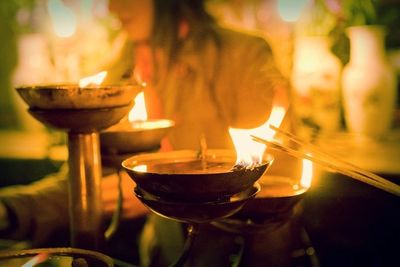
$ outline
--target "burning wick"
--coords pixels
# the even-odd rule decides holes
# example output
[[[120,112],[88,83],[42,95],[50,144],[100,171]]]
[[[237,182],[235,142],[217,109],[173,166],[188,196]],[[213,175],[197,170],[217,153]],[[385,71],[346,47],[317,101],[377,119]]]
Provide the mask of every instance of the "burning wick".
[[[258,127],[250,129],[229,128],[229,132],[230,134],[237,153],[237,159],[235,167],[234,165],[234,170],[239,170],[244,168],[251,169],[260,165],[263,161],[263,156],[266,149],[266,145],[264,143],[256,142],[252,139],[251,135],[259,135],[268,140],[269,140],[274,136],[275,132],[268,127],[271,125],[280,125],[285,117],[286,111],[282,106],[277,105],[272,108],[271,113],[269,119],[265,123]]]
[[[107,75],[107,71],[103,71],[94,75],[80,79],[79,81],[79,85],[80,87],[95,86],[100,85],[103,81]]]
[[[210,165],[207,161],[207,149],[208,151],[207,142],[204,134],[202,134],[200,138],[200,150],[198,156],[199,160],[200,158],[201,169],[202,171],[206,171],[208,168],[217,167],[220,165],[215,163]],[[244,164],[237,163],[232,167],[230,171],[236,171],[241,170],[248,167],[248,165]],[[252,166],[255,167],[255,166],[256,165]]]

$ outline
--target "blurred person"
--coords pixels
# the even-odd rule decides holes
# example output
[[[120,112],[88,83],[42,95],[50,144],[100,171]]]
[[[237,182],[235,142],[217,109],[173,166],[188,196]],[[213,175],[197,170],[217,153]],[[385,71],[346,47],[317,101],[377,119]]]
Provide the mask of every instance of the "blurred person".
[[[264,37],[270,45],[273,52],[277,67],[285,78],[289,78],[291,73],[292,66],[293,46],[293,26],[282,18],[278,6],[278,1],[274,0],[208,0],[207,5],[208,11],[217,18],[218,22],[227,27],[254,32]]]
[[[150,117],[161,117],[173,120],[177,123],[168,139],[174,149],[189,148],[199,148],[199,137],[204,134],[208,145],[214,148],[233,147],[228,131],[229,127],[251,128],[258,126],[267,120],[272,104],[273,97],[277,88],[286,88],[283,80],[275,65],[270,46],[260,37],[237,32],[220,27],[216,22],[205,10],[201,0],[191,1],[170,0],[152,4],[144,1],[135,5],[134,1],[110,0],[110,10],[117,14],[129,40],[111,68],[111,74],[106,79],[112,80],[124,77],[132,77],[146,83],[145,95]],[[146,16],[145,12],[136,14],[135,10],[139,10],[147,5],[154,10],[154,16]],[[145,26],[145,22],[154,18],[156,27],[150,32],[151,26]],[[197,113],[195,108],[202,111]]]
[[[151,116],[159,116],[176,121],[176,125],[168,137],[171,149],[199,149],[200,138],[204,135],[209,148],[233,148],[228,131],[228,127],[247,128],[257,127],[266,121],[269,115],[274,97],[278,96],[278,102],[287,107],[287,83],[276,67],[270,46],[262,37],[222,27],[204,10],[204,2],[199,0],[189,1],[170,0],[166,1],[136,1],[110,0],[110,9],[118,16],[127,35],[128,42],[113,68],[113,75],[119,73],[117,80],[124,76],[136,78],[148,84],[145,90],[147,107]],[[142,254],[141,260],[144,266],[165,266],[171,264],[179,255],[182,249],[184,234],[182,227],[176,222],[151,214],[144,228],[140,247]],[[148,13],[139,10],[145,6],[154,12]],[[140,31],[136,29],[141,22]]]
[[[280,102],[287,106],[287,82],[276,68],[271,49],[267,42],[261,37],[226,29],[218,25],[206,11],[202,0],[109,0],[109,8],[121,21],[122,28],[120,48],[111,61],[106,64],[108,72],[106,83],[126,79],[138,80],[147,84],[144,90],[149,118],[166,118],[175,121],[176,125],[171,131],[161,149],[200,149],[199,140],[204,135],[209,148],[234,148],[228,132],[228,127],[245,128],[254,128],[265,122],[269,117],[274,97],[278,96]],[[6,206],[4,214],[10,214],[14,224],[7,224],[20,237],[27,237],[41,240],[62,225],[67,227],[68,221],[60,218],[60,214],[67,214],[67,197],[65,184],[67,180],[67,169],[30,185],[0,190],[0,199]],[[162,266],[170,264],[180,252],[184,234],[180,224],[150,214],[145,225],[140,246],[142,266]],[[148,211],[132,194],[134,183],[125,175],[124,190],[123,217],[143,216]],[[112,213],[118,194],[115,173],[103,179],[102,188],[106,214]],[[164,240],[168,235],[175,240]]]

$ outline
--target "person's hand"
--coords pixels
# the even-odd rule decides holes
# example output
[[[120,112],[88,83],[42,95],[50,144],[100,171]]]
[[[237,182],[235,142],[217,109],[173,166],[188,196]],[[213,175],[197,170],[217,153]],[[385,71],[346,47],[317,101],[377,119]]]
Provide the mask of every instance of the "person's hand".
[[[125,171],[120,171],[119,174],[121,177],[121,182],[123,197],[121,218],[130,219],[139,217],[144,215],[148,213],[148,209],[136,198],[133,191],[135,184],[133,181]],[[107,217],[111,217],[115,211],[117,207],[119,193],[118,186],[118,174],[114,173],[116,174],[109,175],[102,178],[102,191],[103,207],[103,211]]]

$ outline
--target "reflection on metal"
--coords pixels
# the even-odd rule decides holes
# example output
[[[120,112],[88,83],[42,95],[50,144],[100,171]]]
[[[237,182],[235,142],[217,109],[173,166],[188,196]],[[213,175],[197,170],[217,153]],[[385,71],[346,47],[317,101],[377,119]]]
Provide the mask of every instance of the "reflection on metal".
[[[101,189],[100,185],[101,181],[101,165],[99,147],[99,138],[98,133],[90,133],[86,134],[78,133],[68,133],[69,164],[70,172],[69,194],[70,214],[71,240],[72,247],[97,248],[102,240],[101,226],[102,212]]]

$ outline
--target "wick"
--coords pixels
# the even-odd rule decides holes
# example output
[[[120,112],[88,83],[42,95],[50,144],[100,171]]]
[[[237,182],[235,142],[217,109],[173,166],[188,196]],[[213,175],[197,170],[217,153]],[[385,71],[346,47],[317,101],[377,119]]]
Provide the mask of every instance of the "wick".
[[[200,138],[200,155],[202,169],[205,170],[207,169],[207,162],[206,158],[207,146],[207,142],[204,134],[202,134]]]
[[[244,162],[239,162],[237,163],[233,166],[231,170],[234,171],[239,171],[247,168],[251,168],[251,166],[250,166]]]

